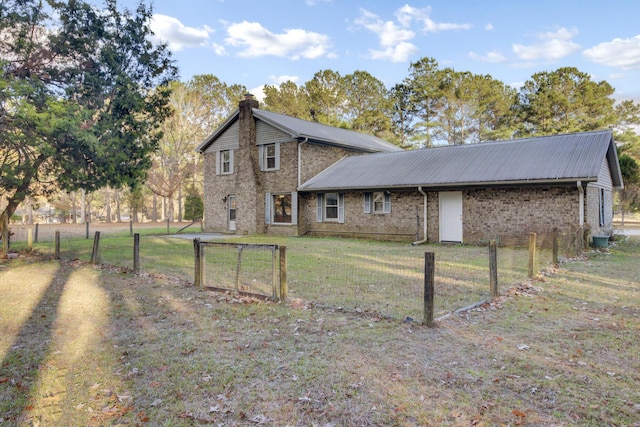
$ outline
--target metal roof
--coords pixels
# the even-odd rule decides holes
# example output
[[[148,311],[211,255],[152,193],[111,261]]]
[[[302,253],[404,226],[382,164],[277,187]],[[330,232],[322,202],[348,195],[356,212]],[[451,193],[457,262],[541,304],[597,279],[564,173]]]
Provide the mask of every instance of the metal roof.
[[[299,140],[307,140],[314,143],[324,144],[373,153],[379,152],[402,151],[401,148],[374,136],[304,120],[264,110],[253,108],[252,112],[254,117],[267,123]],[[240,110],[236,110],[224,123],[197,147],[197,151],[202,152],[233,123],[238,119]]]
[[[622,182],[611,130],[580,133],[481,143],[472,145],[450,146],[427,149],[346,157],[301,185],[299,191],[317,191],[425,187],[455,187],[485,185],[556,183],[597,180],[604,158],[608,159],[614,185],[620,187]]]

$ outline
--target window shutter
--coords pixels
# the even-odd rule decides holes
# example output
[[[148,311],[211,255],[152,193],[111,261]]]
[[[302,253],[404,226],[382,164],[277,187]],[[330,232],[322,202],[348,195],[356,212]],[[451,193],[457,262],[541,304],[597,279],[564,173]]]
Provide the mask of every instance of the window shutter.
[[[339,193],[338,198],[338,222],[340,223],[344,223],[344,193]]]
[[[391,213],[391,195],[385,193],[384,197],[383,212],[386,213]]]
[[[372,193],[368,192],[365,192],[364,195],[364,213],[366,214],[370,214],[371,212],[371,207]]]
[[[265,224],[271,224],[271,193],[265,193]]]
[[[264,160],[265,154],[265,150],[264,145],[259,145],[259,162],[260,170],[263,171],[266,169],[265,161]]]
[[[297,225],[298,215],[298,193],[296,192],[292,192],[291,195],[291,201],[292,205],[291,210],[292,211],[291,216],[291,224],[293,225]]]
[[[234,150],[229,150],[229,161],[230,165],[229,169],[229,173],[234,173]]]
[[[275,146],[275,169],[278,170],[280,169],[280,143],[276,143]]]
[[[215,171],[216,176],[221,174],[221,155],[220,151],[216,151],[215,154],[216,158]]]
[[[317,222],[322,222],[323,220],[324,196],[323,198],[324,194],[322,193],[317,193]]]

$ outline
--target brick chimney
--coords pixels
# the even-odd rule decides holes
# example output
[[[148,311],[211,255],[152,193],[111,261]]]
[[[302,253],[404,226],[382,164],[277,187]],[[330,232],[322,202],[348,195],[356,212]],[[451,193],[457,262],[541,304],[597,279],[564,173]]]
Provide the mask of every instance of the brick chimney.
[[[260,172],[258,148],[256,136],[256,125],[252,109],[260,107],[258,101],[250,94],[246,94],[244,99],[239,102],[239,148],[236,159],[237,164],[238,180],[236,185],[237,197],[237,229],[239,233],[248,234],[256,233],[261,227],[260,215],[264,216],[264,202],[262,194],[262,185]]]

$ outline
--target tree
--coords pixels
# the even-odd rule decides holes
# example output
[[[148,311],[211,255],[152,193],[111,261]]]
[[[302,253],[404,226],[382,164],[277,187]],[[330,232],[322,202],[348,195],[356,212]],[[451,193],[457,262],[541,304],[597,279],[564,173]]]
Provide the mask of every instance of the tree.
[[[624,226],[625,212],[630,211],[632,212],[640,210],[640,167],[634,158],[623,153],[619,158],[619,162],[624,184],[624,188],[620,192],[621,218],[622,225]]]
[[[616,117],[613,106],[615,101],[610,97],[614,92],[614,88],[605,81],[593,82],[588,74],[584,73],[573,67],[564,67],[552,72],[540,72],[533,75],[531,80],[526,81],[520,92],[518,107],[521,121],[520,132],[523,136],[530,135],[545,135],[596,130],[610,127],[616,123]]]
[[[355,71],[354,73],[346,75],[342,80],[343,91],[345,99],[343,119],[348,122],[351,130],[371,134],[386,139],[394,139],[391,130],[391,118],[392,104],[387,96],[388,92],[383,82],[374,77],[366,71]]]
[[[323,70],[314,74],[313,79],[305,83],[305,89],[308,95],[310,108],[311,120],[332,126],[345,127],[343,117],[343,108],[345,101],[345,96],[342,83],[342,78],[340,74],[332,70]]]
[[[413,123],[414,117],[410,102],[411,91],[407,84],[401,83],[392,87],[388,93],[388,97],[392,106],[391,115],[391,119],[393,132],[397,139],[400,146],[405,148],[410,146],[412,137],[414,133]]]
[[[31,0],[6,0],[0,7],[0,52],[5,60],[0,66],[0,194],[7,201],[3,211],[11,215],[26,196],[44,194],[58,188],[69,191],[80,189],[92,191],[108,185],[114,188],[133,186],[144,179],[161,134],[158,127],[171,112],[167,107],[169,91],[165,84],[176,77],[176,71],[165,45],[153,46],[149,40],[151,33],[148,24],[152,10],[141,2],[135,11],[118,10],[115,0],[106,0],[104,9],[99,10],[82,0],[62,2]]]
[[[299,87],[293,82],[289,80],[281,83],[279,87],[269,85],[265,85],[263,91],[265,95],[265,109],[270,111],[295,117],[305,120],[312,120],[311,109],[309,103],[309,97],[303,86]]]
[[[414,129],[414,143],[420,146],[429,147],[433,145],[434,139],[432,134],[437,114],[437,110],[442,100],[442,91],[440,85],[440,78],[438,64],[436,59],[424,57],[416,62],[411,63],[409,68],[410,74],[403,83],[410,90],[409,103],[408,107],[411,115],[415,117],[416,121],[413,125]]]

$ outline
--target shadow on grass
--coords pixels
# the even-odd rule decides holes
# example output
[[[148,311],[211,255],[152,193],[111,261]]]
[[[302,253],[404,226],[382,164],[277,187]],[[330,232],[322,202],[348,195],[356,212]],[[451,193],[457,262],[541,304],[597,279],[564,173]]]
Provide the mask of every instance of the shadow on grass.
[[[30,400],[38,391],[37,386],[42,367],[52,352],[51,344],[59,303],[70,274],[70,269],[58,268],[41,295],[39,302],[35,306],[20,329],[4,357],[0,366],[0,394],[3,400],[0,407],[5,407],[1,412],[7,421],[20,421],[30,409]]]

